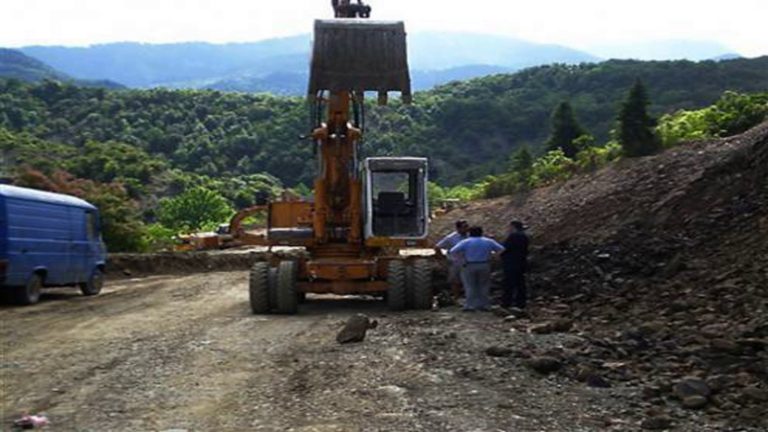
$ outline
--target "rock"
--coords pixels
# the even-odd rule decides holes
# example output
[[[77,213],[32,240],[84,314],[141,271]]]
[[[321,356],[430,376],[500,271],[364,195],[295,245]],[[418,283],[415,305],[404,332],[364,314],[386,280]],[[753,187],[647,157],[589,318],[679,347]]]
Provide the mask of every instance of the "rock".
[[[485,354],[492,357],[507,357],[513,354],[513,350],[507,347],[499,346],[490,346],[485,350]]]
[[[663,430],[671,428],[672,424],[671,420],[669,418],[661,416],[653,416],[655,417],[650,417],[642,421],[641,426],[642,429],[651,430]]]
[[[450,293],[445,291],[441,291],[437,296],[437,301],[438,307],[446,307],[453,306],[457,304],[453,297]]]
[[[701,396],[707,398],[711,395],[711,390],[705,381],[699,378],[693,377],[686,377],[673,386],[673,392],[681,401],[690,396]]]
[[[123,275],[126,276],[131,276],[132,274],[131,270],[127,269],[123,269],[122,272]]]
[[[514,307],[512,307],[508,309],[511,315],[513,315],[520,318],[529,318],[530,314],[525,310],[520,308]]]
[[[573,325],[573,321],[566,319],[558,319],[550,322],[535,325],[530,327],[529,330],[531,333],[540,334],[547,334],[559,332],[566,332],[570,330]]]
[[[692,395],[686,397],[682,399],[682,404],[685,408],[694,409],[698,409],[702,408],[707,405],[708,401],[706,397],[698,395]]]
[[[530,333],[541,334],[548,334],[553,332],[552,328],[551,323],[544,323],[542,324],[537,324],[530,327],[529,326],[529,331]]]
[[[756,351],[760,351],[765,350],[768,345],[768,341],[763,339],[753,338],[746,338],[736,341],[739,345],[750,348]]]
[[[356,314],[350,318],[340,332],[338,333],[336,338],[337,342],[342,344],[354,342],[362,342],[366,335],[367,330],[376,328],[378,324],[376,320],[371,320],[363,314]]]
[[[527,364],[529,367],[537,372],[544,374],[547,374],[558,371],[562,366],[561,361],[556,358],[548,356],[542,356],[540,357],[535,357],[528,360]]]
[[[710,341],[710,346],[713,350],[718,351],[725,352],[731,354],[738,355],[742,353],[742,346],[735,341],[722,338],[717,338]]]
[[[760,402],[768,402],[768,391],[755,387],[748,387],[743,389],[741,393],[743,397],[749,400]]]
[[[512,315],[512,312],[506,308],[501,307],[497,306],[493,306],[491,309],[492,314],[499,317],[504,318],[510,315]]]
[[[595,388],[607,388],[611,387],[610,383],[604,378],[598,374],[593,373],[586,376],[586,382],[587,386]]]
[[[660,397],[662,393],[662,389],[657,386],[647,386],[642,389],[641,393],[644,400],[648,400],[653,399]]]

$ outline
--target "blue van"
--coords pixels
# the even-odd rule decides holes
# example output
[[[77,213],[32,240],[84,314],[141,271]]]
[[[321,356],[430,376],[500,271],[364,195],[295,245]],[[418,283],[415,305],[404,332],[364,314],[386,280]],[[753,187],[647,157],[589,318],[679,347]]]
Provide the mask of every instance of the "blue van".
[[[33,304],[38,302],[43,286],[78,285],[84,295],[96,295],[102,290],[106,251],[100,234],[98,209],[86,201],[71,196],[0,184],[0,284],[3,290],[11,290],[14,298],[19,304]]]

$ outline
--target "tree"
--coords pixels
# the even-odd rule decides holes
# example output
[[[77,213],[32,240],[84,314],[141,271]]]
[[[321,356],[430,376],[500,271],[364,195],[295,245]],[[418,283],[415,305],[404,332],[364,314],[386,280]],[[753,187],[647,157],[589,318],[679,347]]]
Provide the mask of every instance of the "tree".
[[[72,195],[79,197],[88,201],[99,209],[101,222],[101,230],[108,249],[113,252],[142,252],[146,250],[146,242],[145,238],[146,228],[140,217],[140,212],[138,203],[130,198],[122,184],[116,182],[102,183],[87,179],[77,178],[64,170],[56,170],[49,176],[42,172],[27,166],[19,167],[15,181],[16,185]]]
[[[658,151],[661,147],[661,143],[654,131],[656,122],[647,112],[647,107],[650,103],[644,86],[640,79],[636,80],[620,110],[618,118],[618,140],[622,147],[625,155],[632,157],[649,155]]]
[[[553,113],[551,123],[551,133],[546,145],[548,151],[561,149],[566,157],[572,158],[577,154],[578,150],[574,143],[576,139],[585,134],[584,130],[578,123],[574,115],[573,109],[569,103],[564,101],[559,104]]]
[[[523,145],[512,155],[511,160],[511,165],[510,167],[512,171],[523,173],[529,171],[532,166],[534,161],[532,156],[527,145]]]
[[[224,222],[234,213],[228,201],[216,192],[203,187],[197,187],[188,190],[173,198],[165,198],[160,201],[157,216],[160,223],[166,227],[178,230],[198,230],[204,227]]]

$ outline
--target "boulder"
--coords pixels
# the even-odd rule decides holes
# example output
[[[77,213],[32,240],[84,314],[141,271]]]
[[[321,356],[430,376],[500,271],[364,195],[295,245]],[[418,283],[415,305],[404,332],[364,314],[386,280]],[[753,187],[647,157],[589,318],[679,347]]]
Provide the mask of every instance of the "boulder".
[[[701,396],[707,399],[711,394],[711,390],[705,381],[699,378],[693,377],[685,377],[674,385],[673,390],[675,396],[681,400],[691,396]]]
[[[685,408],[694,409],[699,409],[705,407],[709,401],[706,397],[698,395],[692,395],[686,397],[682,399],[682,404]]]
[[[366,336],[367,330],[376,328],[378,324],[376,320],[371,320],[363,314],[358,314],[349,318],[342,330],[338,333],[336,338],[337,342],[343,344],[355,342],[362,342]]]
[[[485,349],[486,355],[493,357],[507,357],[513,354],[513,350],[507,347],[499,346],[491,346]]]
[[[541,356],[539,357],[534,357],[528,360],[527,365],[532,369],[539,373],[543,374],[547,374],[558,371],[562,366],[562,362],[556,358],[549,356]]]

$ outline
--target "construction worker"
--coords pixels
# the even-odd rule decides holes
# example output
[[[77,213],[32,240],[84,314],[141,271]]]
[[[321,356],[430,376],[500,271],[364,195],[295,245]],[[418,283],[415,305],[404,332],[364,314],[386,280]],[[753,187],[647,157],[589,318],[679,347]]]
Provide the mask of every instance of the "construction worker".
[[[526,308],[527,294],[525,277],[528,267],[527,261],[529,244],[529,238],[525,231],[525,227],[523,223],[519,221],[512,221],[509,226],[508,236],[503,244],[505,251],[501,254],[505,279],[504,284],[504,290],[501,301],[502,307],[509,307],[513,305],[518,308]]]
[[[445,236],[436,244],[434,249],[437,256],[444,256],[443,250],[449,251],[451,249],[467,237],[469,226],[468,222],[464,220],[459,220],[455,222],[455,231]],[[447,257],[449,267],[448,276],[448,280],[451,285],[451,293],[456,301],[462,294],[461,272],[463,264],[459,258],[454,257],[449,254]]]
[[[475,226],[469,229],[469,237],[459,243],[450,250],[449,254],[463,257],[464,267],[462,273],[462,279],[466,294],[466,298],[463,311],[489,310],[491,304],[490,300],[491,268],[490,261],[495,253],[503,253],[504,247],[494,240],[483,236],[483,228]]]

